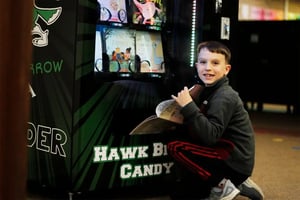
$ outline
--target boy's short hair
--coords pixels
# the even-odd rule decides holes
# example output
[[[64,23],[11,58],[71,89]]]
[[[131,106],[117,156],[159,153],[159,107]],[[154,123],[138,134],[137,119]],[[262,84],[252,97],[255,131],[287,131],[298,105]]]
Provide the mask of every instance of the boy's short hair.
[[[207,41],[199,43],[199,44],[197,48],[197,53],[199,54],[202,48],[207,48],[210,52],[223,54],[225,57],[225,61],[229,64],[231,60],[231,52],[229,48],[225,45],[220,42],[216,41]]]

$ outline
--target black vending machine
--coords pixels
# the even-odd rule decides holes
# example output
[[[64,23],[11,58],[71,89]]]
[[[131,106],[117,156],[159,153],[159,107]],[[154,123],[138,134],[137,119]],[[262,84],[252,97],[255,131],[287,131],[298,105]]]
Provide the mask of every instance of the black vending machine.
[[[172,139],[173,135],[155,132],[148,134],[130,134],[132,130],[144,120],[155,113],[156,106],[162,101],[167,99],[185,85],[191,86],[197,82],[193,66],[195,61],[197,44],[204,40],[219,40],[227,44],[235,54],[235,29],[238,11],[238,0],[173,0],[96,0],[65,2],[48,2],[36,0],[34,7],[33,46],[32,80],[29,84],[32,96],[31,107],[31,115],[27,134],[29,159],[28,166],[28,184],[38,188],[59,190],[71,195],[94,193],[100,197],[117,194],[135,192],[165,193],[178,182],[178,166],[168,155],[166,148],[167,142]]]

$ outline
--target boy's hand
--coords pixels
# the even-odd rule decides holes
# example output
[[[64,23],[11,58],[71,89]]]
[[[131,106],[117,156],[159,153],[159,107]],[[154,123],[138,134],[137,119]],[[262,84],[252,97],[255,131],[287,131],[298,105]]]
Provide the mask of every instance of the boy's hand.
[[[189,103],[193,101],[193,100],[187,87],[186,86],[179,92],[178,92],[177,96],[173,95],[171,95],[172,98],[182,107],[183,107]]]

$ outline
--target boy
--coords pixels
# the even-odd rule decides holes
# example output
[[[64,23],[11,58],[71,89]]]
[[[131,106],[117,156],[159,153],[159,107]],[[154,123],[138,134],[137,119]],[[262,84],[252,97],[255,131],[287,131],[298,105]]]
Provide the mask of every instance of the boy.
[[[181,112],[184,117],[184,125],[188,127],[189,140],[185,141],[181,140],[172,141],[168,143],[168,147],[169,155],[182,164],[184,167],[198,175],[211,189],[208,199],[213,200],[229,200],[233,199],[240,194],[247,196],[253,199],[263,199],[264,195],[260,189],[250,178],[254,167],[255,149],[255,144],[254,131],[248,113],[244,108],[243,103],[238,94],[229,84],[229,81],[227,76],[231,68],[230,62],[231,56],[230,50],[222,43],[215,41],[202,42],[198,46],[198,56],[196,66],[198,76],[203,83],[204,88],[200,95],[196,98],[192,98],[187,87],[185,87],[176,95],[171,96],[181,107]]]

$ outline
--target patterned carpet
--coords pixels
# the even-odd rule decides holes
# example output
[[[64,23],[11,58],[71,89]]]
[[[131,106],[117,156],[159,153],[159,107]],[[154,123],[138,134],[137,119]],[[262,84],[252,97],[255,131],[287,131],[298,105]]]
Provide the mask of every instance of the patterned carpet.
[[[253,113],[251,116],[256,134],[256,163],[252,179],[261,187],[265,195],[265,200],[294,200],[299,199],[300,189],[300,117],[283,114],[259,113],[261,114]],[[246,198],[238,198],[237,199],[241,200]]]

